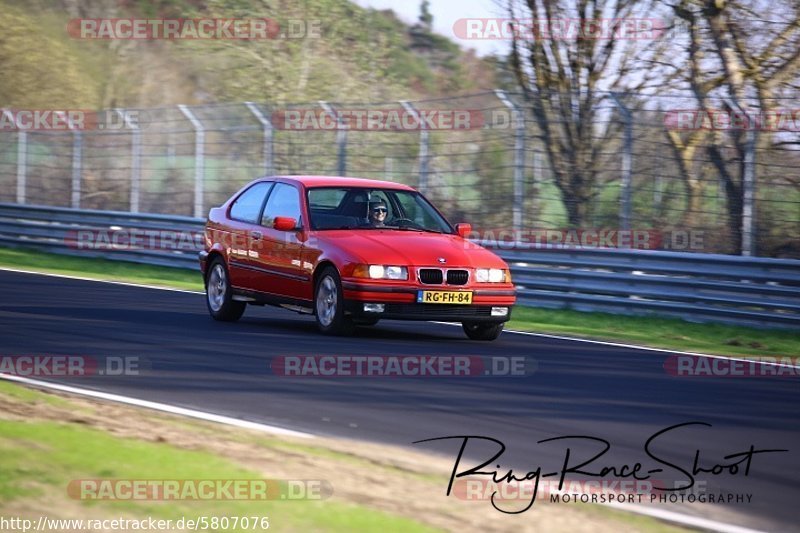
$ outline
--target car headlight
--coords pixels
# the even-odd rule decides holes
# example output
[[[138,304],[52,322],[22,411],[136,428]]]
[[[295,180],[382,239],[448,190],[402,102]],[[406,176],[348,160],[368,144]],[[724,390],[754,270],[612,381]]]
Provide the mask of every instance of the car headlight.
[[[384,266],[382,279],[401,280],[408,280],[408,272],[406,267],[400,266]]]
[[[502,269],[482,269],[478,268],[480,269],[476,269],[476,281],[480,283],[500,283],[506,281],[506,271]]]
[[[408,280],[408,272],[407,267],[390,265],[359,265],[354,272],[355,277],[367,277],[371,279],[404,280]]]

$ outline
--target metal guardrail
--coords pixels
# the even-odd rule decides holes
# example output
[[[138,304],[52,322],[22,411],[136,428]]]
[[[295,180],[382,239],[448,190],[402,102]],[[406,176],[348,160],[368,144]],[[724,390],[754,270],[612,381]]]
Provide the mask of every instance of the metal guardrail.
[[[533,307],[560,308],[621,314],[654,314],[679,317],[690,321],[727,323],[776,327],[800,327],[800,261],[795,260],[641,250],[558,248],[506,243],[495,251],[509,263],[518,291],[519,303]],[[106,211],[96,211],[0,203],[0,245],[33,247],[53,252],[191,269],[198,269],[197,252],[202,246],[203,220],[191,217]]]
[[[183,216],[107,211],[77,210],[68,208],[0,203],[0,245],[30,247],[57,253],[128,261],[147,264],[190,269],[199,269],[197,252],[201,248],[204,220]]]
[[[690,321],[778,327],[800,327],[800,261],[710,254],[614,249],[536,248],[522,245],[512,250],[494,250],[510,264],[513,279],[518,288],[518,298],[524,305],[626,314],[654,314],[677,317]]]

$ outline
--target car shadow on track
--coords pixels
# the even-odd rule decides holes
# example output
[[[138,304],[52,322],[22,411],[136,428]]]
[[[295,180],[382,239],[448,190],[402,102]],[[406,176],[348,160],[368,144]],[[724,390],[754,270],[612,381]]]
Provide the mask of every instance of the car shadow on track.
[[[434,341],[439,340],[451,342],[455,340],[470,342],[460,328],[416,322],[389,321],[373,326],[358,326],[351,337],[333,337],[324,335],[318,330],[313,317],[303,316],[281,318],[245,315],[236,325],[237,327],[248,326],[279,331],[283,333],[299,333],[318,336],[322,339],[349,339],[401,340],[406,342],[423,340],[428,341]]]

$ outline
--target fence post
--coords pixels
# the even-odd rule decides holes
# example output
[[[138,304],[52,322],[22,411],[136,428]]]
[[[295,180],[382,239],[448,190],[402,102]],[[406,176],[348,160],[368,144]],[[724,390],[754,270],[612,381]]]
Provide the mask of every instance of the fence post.
[[[533,175],[531,193],[532,198],[531,205],[533,217],[533,222],[534,226],[542,225],[542,209],[541,192],[544,181],[544,166],[542,162],[542,153],[539,148],[533,151]]]
[[[621,200],[619,219],[620,219],[620,229],[626,231],[630,230],[631,214],[632,174],[632,152],[633,148],[632,125],[632,116],[629,109],[619,98],[618,93],[611,93],[610,95],[620,112],[625,123],[625,129],[624,144],[622,158],[622,169]]]
[[[27,132],[23,130],[18,131],[17,160],[17,182],[16,199],[18,204],[25,204],[26,202],[27,146]]]
[[[522,224],[524,195],[524,160],[525,154],[524,149],[525,127],[524,115],[517,105],[509,99],[505,91],[499,90],[495,90],[495,94],[500,100],[512,113],[514,117],[515,129],[514,165],[513,188],[512,223],[515,236],[519,235],[522,228]]]
[[[413,116],[420,126],[419,151],[419,178],[418,189],[424,194],[428,194],[429,184],[428,176],[429,142],[429,131],[425,122],[411,103],[404,100],[398,101],[406,112]]]
[[[265,174],[268,176],[274,175],[274,154],[273,131],[273,126],[271,122],[253,102],[245,102],[245,104],[262,126],[263,130],[263,154]]]
[[[338,149],[337,162],[337,172],[339,176],[345,176],[347,172],[346,158],[347,152],[347,125],[340,115],[335,110],[330,104],[324,101],[319,101],[319,104],[323,109],[327,113],[337,122],[337,145]]]
[[[203,211],[204,195],[204,144],[205,130],[202,124],[186,105],[178,105],[179,109],[182,113],[191,123],[195,131],[195,177],[194,200],[194,208],[193,212],[195,218],[203,218],[205,215]]]
[[[131,154],[131,186],[129,211],[135,213],[139,213],[140,197],[141,171],[141,133],[138,124],[133,123],[129,114],[123,110],[119,109],[114,110],[123,120],[126,127],[132,130]]]
[[[385,155],[384,160],[384,180],[391,181],[392,177],[393,169],[393,161],[391,157]]]
[[[82,132],[74,128],[71,120],[68,120],[68,126],[73,132],[72,163],[71,198],[71,207],[74,209],[79,209],[81,200],[82,157],[82,143],[83,145]]]
[[[17,133],[17,170],[16,177],[17,181],[16,186],[16,203],[21,204],[25,204],[26,200],[26,177],[27,155],[27,133],[23,128],[18,128]],[[3,108],[2,113],[11,124],[16,124],[15,118],[9,110]]]

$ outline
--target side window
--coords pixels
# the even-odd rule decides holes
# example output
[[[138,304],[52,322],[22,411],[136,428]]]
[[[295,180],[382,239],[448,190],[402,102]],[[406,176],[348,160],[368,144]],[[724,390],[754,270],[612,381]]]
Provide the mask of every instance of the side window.
[[[264,199],[272,184],[268,182],[261,182],[254,185],[244,192],[233,204],[230,211],[230,217],[236,220],[253,223],[257,222]]]
[[[323,188],[319,189],[311,189],[308,194],[309,202],[309,208],[312,210],[333,210],[340,206],[341,203],[347,192],[346,189],[334,189]]]
[[[292,186],[281,183],[277,183],[269,197],[262,217],[261,224],[268,227],[272,227],[275,217],[280,216],[293,218],[297,220],[298,226],[302,225],[299,193],[297,189]]]

